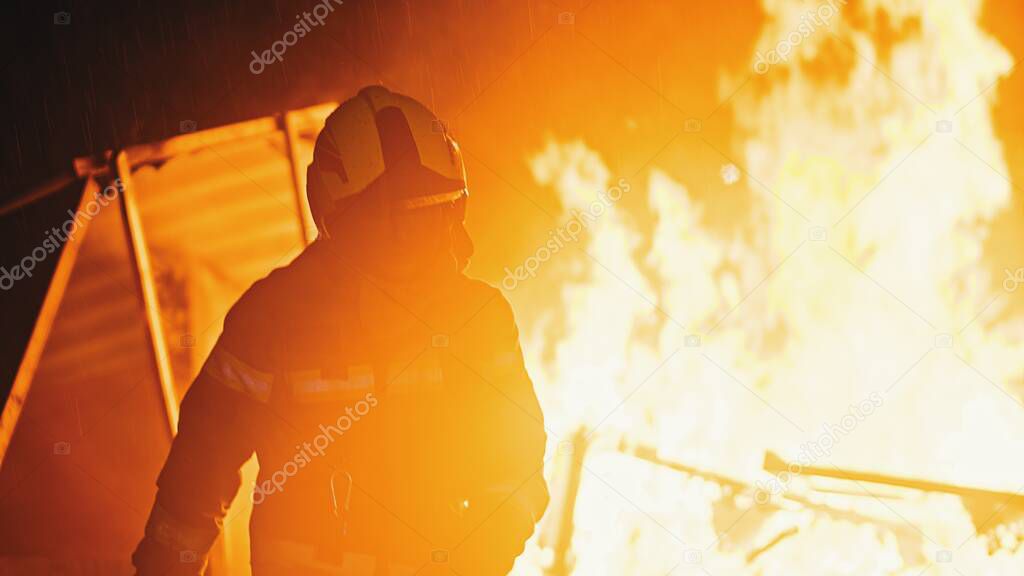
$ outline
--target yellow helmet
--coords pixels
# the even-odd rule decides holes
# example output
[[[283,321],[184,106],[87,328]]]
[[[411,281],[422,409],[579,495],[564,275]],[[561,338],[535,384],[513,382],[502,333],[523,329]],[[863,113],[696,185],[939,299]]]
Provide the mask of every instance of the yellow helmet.
[[[362,89],[330,114],[315,144],[313,160],[307,170],[307,193],[312,216],[321,234],[329,238],[328,219],[343,200],[386,184],[387,199],[400,209],[413,209],[448,203],[463,206],[468,193],[464,163],[459,147],[449,134],[446,127],[430,110],[414,99],[379,86],[370,86]]]

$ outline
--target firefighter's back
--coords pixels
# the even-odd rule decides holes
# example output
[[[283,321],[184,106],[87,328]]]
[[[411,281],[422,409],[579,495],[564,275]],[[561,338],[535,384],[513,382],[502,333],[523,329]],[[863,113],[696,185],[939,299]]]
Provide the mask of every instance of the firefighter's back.
[[[252,432],[260,465],[251,524],[253,564],[281,565],[303,556],[334,566],[347,556],[383,556],[408,565],[434,558],[464,538],[483,496],[475,484],[484,484],[494,463],[483,442],[504,411],[524,409],[501,396],[519,392],[500,389],[484,375],[518,359],[514,328],[500,325],[508,311],[503,297],[492,287],[456,273],[434,277],[416,293],[395,294],[353,269],[332,265],[327,248],[315,244],[293,262],[254,285],[232,310],[225,323],[224,345],[242,365],[271,378],[271,386],[251,391],[262,407]],[[208,368],[216,368],[216,354]]]

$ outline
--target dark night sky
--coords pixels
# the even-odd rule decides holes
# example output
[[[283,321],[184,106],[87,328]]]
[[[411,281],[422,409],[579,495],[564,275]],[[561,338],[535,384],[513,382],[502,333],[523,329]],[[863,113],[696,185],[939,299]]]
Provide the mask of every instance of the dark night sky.
[[[443,105],[467,98],[474,81],[498,74],[502,51],[512,55],[529,41],[529,19],[550,18],[559,8],[551,2],[461,2],[455,1],[421,2],[348,0],[325,19],[325,24],[290,50],[285,59],[257,76],[248,71],[252,50],[264,50],[294,23],[295,15],[313,8],[315,1],[208,1],[162,2],[127,1],[87,3],[20,2],[6,8],[4,108],[13,114],[1,129],[5,160],[0,189],[5,200],[65,168],[73,157],[135,143],[157,140],[177,133],[182,120],[194,120],[201,129],[348,95],[361,84],[381,81],[401,84],[413,92],[427,87]],[[413,77],[397,58],[433,64],[434,72],[451,69],[433,79]],[[55,12],[70,13],[69,25],[54,24]],[[473,69],[474,65],[492,65],[496,70]]]

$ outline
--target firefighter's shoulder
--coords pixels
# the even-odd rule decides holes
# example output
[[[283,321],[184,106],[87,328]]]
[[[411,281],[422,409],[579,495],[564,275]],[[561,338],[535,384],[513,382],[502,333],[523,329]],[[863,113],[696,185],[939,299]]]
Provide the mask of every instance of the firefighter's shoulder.
[[[456,325],[463,325],[463,330],[469,334],[484,332],[491,334],[502,333],[507,337],[515,338],[518,334],[513,308],[502,291],[494,286],[482,280],[463,276],[456,301],[459,303],[456,321]]]
[[[452,343],[452,353],[461,365],[469,369],[467,374],[471,382],[475,377],[481,383],[486,383],[486,388],[501,391],[494,399],[502,399],[498,405],[507,405],[506,400],[511,399],[519,408],[533,414],[536,410],[532,387],[525,365],[519,340],[519,332],[512,306],[502,291],[484,281],[468,279],[461,288],[459,312],[455,321],[456,331]]]
[[[225,317],[221,341],[232,350],[247,357],[252,362],[263,363],[265,368],[271,368],[280,347],[279,340],[298,328],[297,324],[304,318],[303,308],[312,304],[311,294],[315,289],[315,271],[311,269],[307,251],[285,266],[274,269],[265,277],[252,284],[233,305]]]
[[[289,264],[274,270],[265,277],[252,284],[232,306],[224,318],[223,330],[204,367],[204,372],[225,384],[262,402],[268,401],[274,377],[284,366],[282,355],[285,345],[284,338],[304,332],[299,323],[311,316],[304,309],[317,300],[312,293],[318,287],[306,251]]]

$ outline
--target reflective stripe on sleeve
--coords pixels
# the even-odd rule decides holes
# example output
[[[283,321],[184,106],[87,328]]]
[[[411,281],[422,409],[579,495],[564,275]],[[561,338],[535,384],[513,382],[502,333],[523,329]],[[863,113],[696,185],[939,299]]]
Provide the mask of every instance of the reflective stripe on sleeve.
[[[266,403],[269,401],[273,380],[273,373],[260,371],[244,362],[218,344],[213,350],[203,368],[203,372],[227,387],[247,395],[262,403]]]
[[[192,552],[198,557],[205,557],[218,534],[217,530],[200,529],[185,524],[177,520],[160,505],[156,504],[153,509],[146,530],[146,534],[162,546],[173,551]]]

